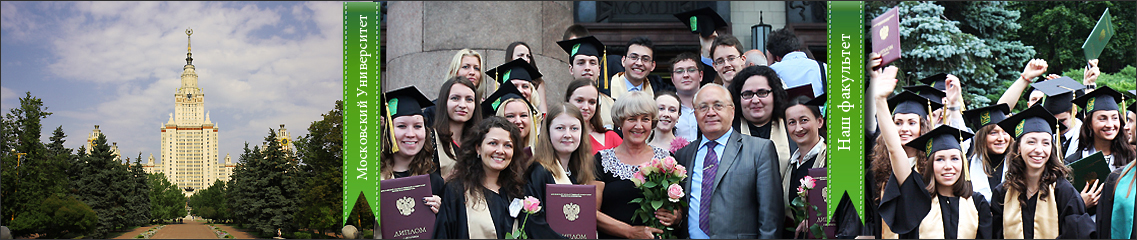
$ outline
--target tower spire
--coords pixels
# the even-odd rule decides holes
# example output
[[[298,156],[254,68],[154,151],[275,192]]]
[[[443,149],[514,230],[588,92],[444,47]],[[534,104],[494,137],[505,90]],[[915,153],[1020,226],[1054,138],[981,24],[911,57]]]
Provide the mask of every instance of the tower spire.
[[[192,51],[191,44],[191,40],[190,38],[193,32],[192,28],[188,28],[185,32],[187,35],[187,55],[186,62],[187,60],[187,65],[192,65],[192,56],[191,49]]]

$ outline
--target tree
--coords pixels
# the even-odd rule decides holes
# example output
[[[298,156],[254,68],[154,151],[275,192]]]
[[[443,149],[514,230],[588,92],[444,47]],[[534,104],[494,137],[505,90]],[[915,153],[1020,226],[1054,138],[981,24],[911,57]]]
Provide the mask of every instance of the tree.
[[[127,200],[127,206],[129,214],[127,226],[141,226],[150,222],[151,206],[150,195],[151,189],[148,180],[148,175],[143,169],[141,162],[142,153],[140,151],[133,164],[128,167],[131,184],[128,189],[129,195],[126,196]]]
[[[989,105],[999,98],[1006,87],[1017,77],[1023,66],[1035,53],[1032,47],[1024,45],[1012,35],[1022,26],[1015,24],[1019,17],[1019,12],[1006,9],[1007,2],[867,2],[866,7],[866,19],[872,19],[895,6],[899,6],[902,59],[892,63],[903,71],[903,78],[910,85],[919,84],[915,80],[941,73],[957,75],[963,83],[964,99],[970,109]],[[871,28],[866,20],[866,31]]]
[[[233,177],[233,187],[235,194],[233,203],[235,210],[236,217],[248,221],[252,227],[263,235],[272,235],[279,229],[284,232],[291,232],[296,229],[294,225],[294,215],[298,210],[300,195],[300,175],[297,161],[282,148],[275,132],[270,128],[269,135],[265,137],[263,148],[254,147],[251,151],[246,145],[245,150],[241,157],[242,163],[235,169]]]
[[[40,230],[47,235],[42,238],[62,238],[67,234],[86,234],[94,230],[98,218],[95,212],[87,205],[71,196],[62,194],[54,194],[47,198],[39,204],[24,212],[15,221],[11,223],[13,229],[35,229]]]
[[[1133,49],[1137,49],[1137,40],[1133,34],[1137,29],[1133,16],[1137,15],[1137,2],[1127,1],[1083,1],[1071,2],[1049,1],[1024,1],[1010,3],[1009,8],[1026,14],[1024,18],[1017,19],[1017,23],[1023,26],[1019,34],[1023,43],[1034,46],[1038,52],[1037,58],[1046,59],[1049,66],[1048,72],[1056,74],[1085,67],[1087,60],[1081,47],[1099,19],[1108,7],[1116,31],[1099,58],[1099,66],[1103,73],[1116,73],[1127,66],[1137,65],[1137,55],[1133,55]]]
[[[209,187],[199,191],[189,198],[189,205],[191,206],[193,214],[208,219],[212,222],[220,222],[225,221],[231,218],[229,213],[231,212],[226,194],[226,182],[218,179]]]
[[[181,189],[176,185],[168,181],[167,176],[163,173],[147,174],[147,181],[151,190],[149,194],[150,208],[149,207],[150,217],[150,221],[164,222],[164,221],[186,216],[186,212],[185,205],[186,201]]]
[[[48,151],[48,145],[43,144],[40,139],[42,131],[41,121],[51,114],[43,104],[42,100],[32,96],[28,91],[25,97],[20,98],[20,106],[9,110],[0,123],[3,132],[0,137],[2,160],[0,164],[0,179],[4,184],[0,186],[0,205],[4,206],[0,211],[3,218],[12,222],[11,230],[14,236],[20,236],[46,229],[50,230],[55,223],[41,220],[50,219],[54,211],[49,212],[40,206],[49,198],[63,199],[58,195],[65,193],[69,183],[66,171],[70,151],[62,147],[64,134],[61,128],[57,128],[50,145],[56,151]]]
[[[135,221],[129,218],[135,216],[128,207],[131,202],[127,195],[137,192],[131,189],[135,185],[132,177],[126,166],[113,155],[104,135],[99,135],[94,142],[90,154],[86,154],[81,157],[78,180],[73,183],[76,198],[90,206],[97,214],[99,218],[97,226],[92,236],[98,238],[104,238],[108,232],[130,226]]]
[[[308,129],[309,134],[300,138],[296,143],[298,156],[303,163],[301,169],[304,176],[304,188],[301,193],[300,210],[295,218],[301,228],[313,229],[324,235],[326,230],[330,229],[334,231],[342,221],[343,185],[342,172],[343,160],[342,156],[343,138],[343,101],[336,101],[335,108],[322,115],[323,119],[310,124]]]

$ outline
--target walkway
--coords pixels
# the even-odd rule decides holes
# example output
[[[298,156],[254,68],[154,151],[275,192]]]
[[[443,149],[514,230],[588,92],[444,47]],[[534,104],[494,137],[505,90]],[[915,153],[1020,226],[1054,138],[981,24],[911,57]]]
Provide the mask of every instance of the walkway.
[[[158,225],[145,225],[147,226],[138,227],[129,232],[127,232],[113,239],[133,239],[134,237],[147,231],[151,228],[152,228]]]
[[[252,234],[242,231],[228,225],[224,224],[215,224],[214,226],[219,228],[227,232],[231,235],[236,239],[257,239]]]
[[[188,218],[184,219],[182,224],[169,224],[160,230],[151,237],[153,239],[217,239],[216,234],[213,233],[208,226],[201,222],[200,222]]]

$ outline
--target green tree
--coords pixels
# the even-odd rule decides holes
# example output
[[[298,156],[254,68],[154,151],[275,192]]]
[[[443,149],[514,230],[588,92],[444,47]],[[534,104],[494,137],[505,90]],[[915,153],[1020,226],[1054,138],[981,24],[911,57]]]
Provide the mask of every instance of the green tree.
[[[151,190],[148,180],[148,175],[143,169],[141,162],[142,153],[140,151],[133,164],[128,166],[129,173],[131,184],[128,190],[129,194],[127,197],[127,206],[129,214],[127,226],[141,226],[150,222],[151,216],[150,206],[151,202],[149,197]]]
[[[1104,12],[1108,7],[1116,31],[1099,58],[1099,66],[1103,73],[1116,73],[1128,66],[1137,65],[1137,55],[1132,53],[1137,47],[1137,40],[1133,34],[1137,29],[1133,16],[1137,15],[1137,2],[1129,1],[1024,1],[1011,3],[1008,8],[1028,14],[1016,21],[1023,26],[1019,34],[1021,42],[1035,47],[1038,52],[1037,58],[1046,59],[1049,66],[1048,73],[1062,73],[1074,69],[1085,68],[1087,60],[1081,47]]]
[[[87,205],[71,196],[62,194],[54,194],[47,198],[42,202],[25,211],[17,220],[11,223],[13,229],[32,229],[41,230],[46,235],[41,237],[50,239],[55,238],[61,238],[68,234],[86,234],[94,230],[98,218],[95,212]]]
[[[20,106],[9,110],[0,123],[4,132],[0,138],[0,143],[3,147],[0,165],[0,181],[5,182],[0,187],[0,205],[4,206],[0,211],[4,219],[12,222],[11,230],[14,236],[20,236],[51,228],[52,221],[39,221],[53,215],[40,207],[46,199],[65,193],[68,185],[68,179],[65,165],[69,156],[63,152],[70,151],[62,147],[62,128],[57,128],[51,144],[61,154],[53,154],[41,140],[42,126],[41,121],[51,114],[43,104],[43,100],[32,96],[28,91],[25,97],[20,98]]]
[[[1017,76],[1022,67],[1035,53],[1032,47],[1025,45],[1012,34],[1022,27],[1016,23],[1019,17],[1019,12],[1007,9],[1008,2],[867,2],[866,7],[866,19],[872,19],[895,6],[899,6],[902,59],[891,64],[900,68],[903,73],[901,78],[910,85],[919,84],[915,80],[941,73],[957,75],[963,83],[964,99],[970,109],[988,105],[995,101]],[[866,31],[872,27],[866,22]]]
[[[335,108],[322,115],[323,119],[311,123],[308,129],[309,133],[296,141],[298,157],[303,163],[300,168],[304,178],[304,187],[301,192],[300,210],[295,218],[301,228],[317,230],[322,237],[327,230],[335,231],[342,221],[343,185],[342,173],[343,121],[343,101],[336,101]]]
[[[136,193],[133,179],[127,167],[112,154],[111,149],[107,142],[105,135],[99,135],[92,144],[91,152],[80,157],[80,164],[77,181],[73,182],[76,198],[91,207],[97,213],[99,220],[96,228],[92,236],[98,238],[104,238],[108,232],[124,228],[132,225],[134,215],[129,207],[130,201],[128,194]]]
[[[176,185],[168,181],[167,176],[163,173],[147,174],[147,181],[151,190],[149,194],[150,208],[150,220],[154,222],[163,222],[181,217],[186,215],[185,203],[186,201],[181,189]]]
[[[191,206],[193,214],[208,219],[212,222],[223,222],[231,218],[230,214],[231,210],[228,203],[228,199],[226,199],[226,183],[218,178],[211,186],[196,193],[189,198],[189,205]]]
[[[291,232],[296,229],[294,221],[294,214],[298,211],[301,180],[297,161],[289,156],[294,156],[282,148],[275,132],[270,128],[269,135],[264,138],[263,148],[255,147],[250,150],[246,144],[245,151],[241,157],[242,163],[235,169],[233,177],[233,191],[236,192],[233,203],[235,210],[236,217],[248,221],[252,228],[264,235],[272,235],[279,229],[284,232]]]

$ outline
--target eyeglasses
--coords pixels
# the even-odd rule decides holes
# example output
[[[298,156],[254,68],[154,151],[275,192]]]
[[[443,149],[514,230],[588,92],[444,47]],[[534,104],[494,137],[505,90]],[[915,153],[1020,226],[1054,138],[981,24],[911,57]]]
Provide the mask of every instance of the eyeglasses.
[[[696,67],[690,67],[685,69],[681,68],[674,69],[673,72],[674,75],[683,75],[684,73],[693,74],[700,72],[698,71],[700,70]]]
[[[751,99],[755,96],[759,97],[760,98],[764,98],[768,96],[772,91],[768,89],[759,89],[755,91],[747,91],[741,92],[741,98],[745,100]]]
[[[738,59],[738,57],[733,55],[732,55],[725,57],[725,59],[723,58],[716,59],[713,63],[715,66],[721,66],[725,64],[727,62],[733,62]]]
[[[629,61],[633,62],[641,60],[645,63],[651,62],[652,61],[652,57],[651,56],[643,55],[631,55],[626,57]]]
[[[701,104],[696,107],[696,111],[700,113],[705,113],[711,109],[712,107],[716,112],[720,112],[724,110],[724,108],[728,107],[733,107],[733,105],[727,105],[720,101],[712,104],[703,103]]]

